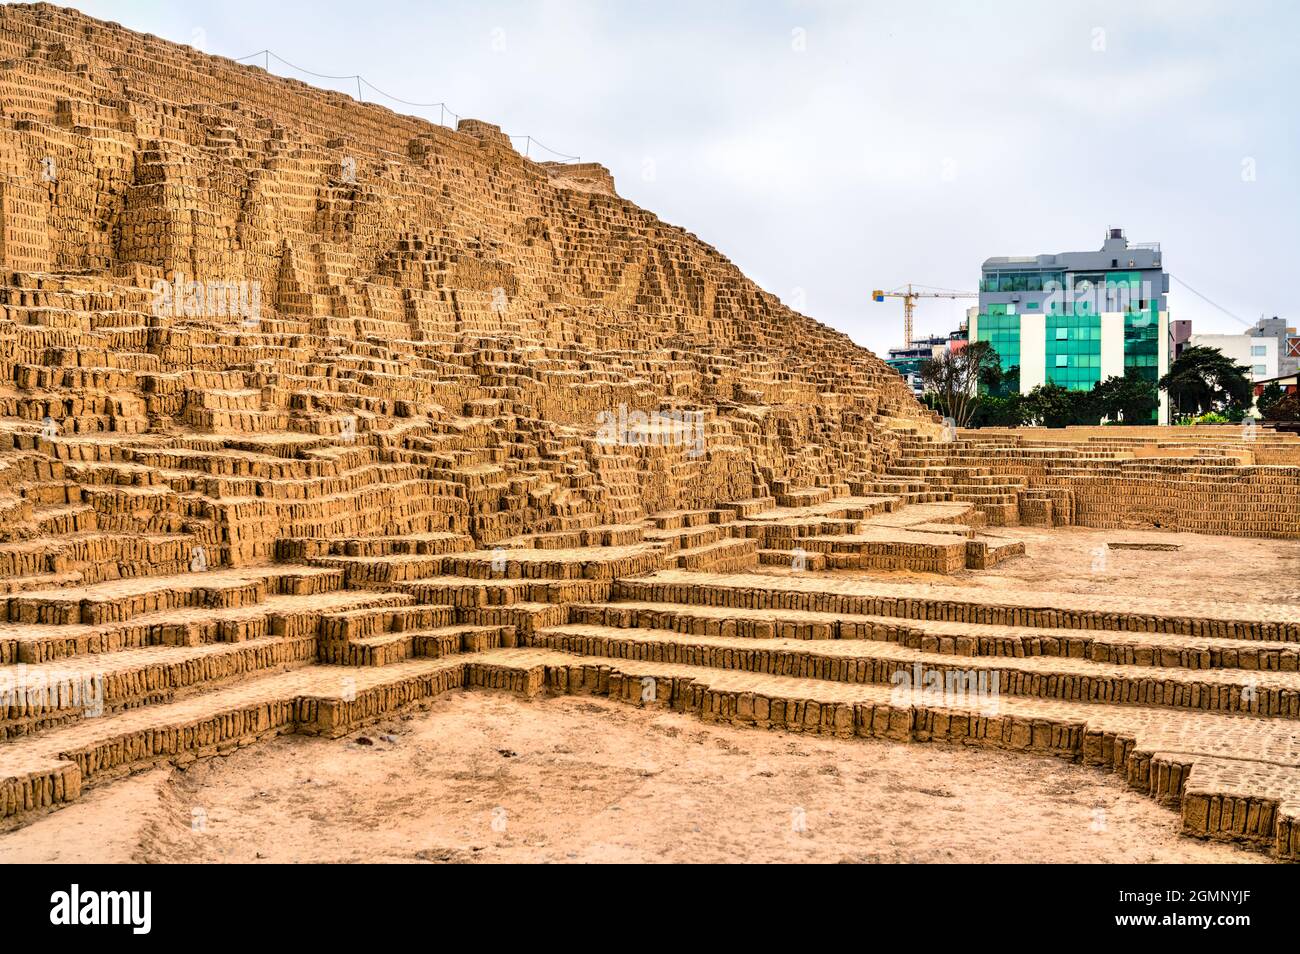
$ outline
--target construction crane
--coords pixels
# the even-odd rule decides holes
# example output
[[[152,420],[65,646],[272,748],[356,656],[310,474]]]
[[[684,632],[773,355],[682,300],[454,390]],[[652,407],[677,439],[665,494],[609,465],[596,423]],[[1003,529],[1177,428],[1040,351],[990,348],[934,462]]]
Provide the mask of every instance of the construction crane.
[[[951,299],[978,298],[978,293],[957,291],[948,289],[938,289],[922,291],[914,290],[913,283],[908,283],[905,290],[900,288],[893,291],[873,290],[872,297],[875,302],[883,302],[886,297],[902,298],[904,303],[904,340],[905,348],[911,348],[913,340],[913,325],[915,302],[917,298],[947,298]],[[930,286],[916,286],[920,288],[930,288]]]

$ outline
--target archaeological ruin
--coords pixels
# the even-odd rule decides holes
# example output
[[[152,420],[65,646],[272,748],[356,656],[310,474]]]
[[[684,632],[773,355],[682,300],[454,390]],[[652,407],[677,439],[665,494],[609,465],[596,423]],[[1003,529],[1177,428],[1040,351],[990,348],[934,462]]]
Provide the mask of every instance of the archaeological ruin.
[[[46,4],[0,6],[0,820],[15,827],[147,765],[184,764],[287,732],[337,737],[455,690],[596,694],[721,722],[801,733],[991,747],[1094,765],[1173,809],[1188,835],[1247,843],[1279,859],[1300,860],[1300,605],[1207,592],[1201,598],[983,589],[980,576],[1033,557],[1016,528],[1143,530],[1300,540],[1300,435],[1235,427],[948,430],[880,359],[759,288],[707,242],[622,199],[602,165],[532,161],[494,124],[466,118],[451,129]]]

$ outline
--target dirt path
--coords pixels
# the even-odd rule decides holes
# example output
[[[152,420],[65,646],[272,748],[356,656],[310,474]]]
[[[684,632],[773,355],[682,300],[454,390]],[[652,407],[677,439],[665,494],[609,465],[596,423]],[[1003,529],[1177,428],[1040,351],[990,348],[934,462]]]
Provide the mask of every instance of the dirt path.
[[[477,692],[445,696],[428,712],[389,722],[343,741],[289,736],[179,771],[161,769],[89,792],[80,802],[0,838],[0,861],[278,862],[566,862],[813,861],[824,862],[1263,862],[1265,855],[1180,836],[1177,816],[1100,771],[1052,759],[943,746],[832,739],[702,724],[693,717],[638,709],[603,699],[566,697],[527,700],[508,695]]]

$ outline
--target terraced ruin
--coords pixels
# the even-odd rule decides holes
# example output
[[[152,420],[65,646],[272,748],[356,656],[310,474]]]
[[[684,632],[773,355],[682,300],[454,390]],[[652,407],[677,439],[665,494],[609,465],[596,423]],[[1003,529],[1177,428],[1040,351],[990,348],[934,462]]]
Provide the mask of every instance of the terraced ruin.
[[[0,816],[13,826],[77,798],[86,787],[156,763],[182,764],[285,732],[338,736],[456,689],[597,694],[739,724],[801,732],[999,747],[1097,764],[1179,811],[1188,834],[1246,842],[1287,860],[1300,858],[1300,614],[1295,603],[982,589],[979,574],[1027,555],[1016,526],[1150,529],[1300,540],[1300,438],[1264,430],[1139,428],[960,433],[954,441],[881,360],[760,290],[713,248],[620,198],[603,167],[531,162],[489,123],[463,119],[455,131],[45,5],[0,7],[0,216],[5,279],[0,294]]]

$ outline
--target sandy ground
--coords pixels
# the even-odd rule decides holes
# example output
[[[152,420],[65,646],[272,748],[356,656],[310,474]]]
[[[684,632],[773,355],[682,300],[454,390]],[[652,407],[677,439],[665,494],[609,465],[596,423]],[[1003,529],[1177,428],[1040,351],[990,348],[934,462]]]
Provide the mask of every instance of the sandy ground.
[[[89,790],[77,803],[0,837],[0,861],[101,862],[484,862],[797,861],[842,862],[1264,862],[1263,853],[1182,837],[1177,814],[1126,788],[1117,776],[1059,760],[951,746],[834,739],[704,724],[693,716],[639,709],[602,699],[566,697],[527,700],[504,694],[456,692],[420,713],[393,719],[340,741],[288,736],[180,770],[162,768]],[[1137,531],[998,529],[990,533],[1026,540],[1028,554],[993,571],[915,578],[992,589],[1198,597],[1221,591],[1225,600],[1300,601],[1300,543]],[[1111,550],[1099,566],[1095,554],[1102,542],[1180,543],[1178,552]]]
[[[1088,593],[1234,601],[1274,601],[1300,603],[1300,541],[1244,538],[1155,531],[1012,527],[988,529],[985,535],[1025,541],[1027,554],[988,571],[967,571],[960,582],[986,588],[1010,587]],[[1109,548],[1114,543],[1178,545],[1177,551],[1155,551]],[[1106,544],[1104,555],[1097,552]]]
[[[799,571],[797,575],[842,578],[853,575],[899,582],[913,581],[971,588],[993,593],[1002,590],[1020,593],[1030,590],[1084,594],[1150,596],[1173,599],[1220,599],[1225,602],[1283,602],[1300,604],[1300,541],[1201,535],[1154,530],[1097,530],[1077,527],[1051,528],[991,527],[980,531],[982,537],[1024,541],[1026,553],[990,570],[965,570],[952,574],[867,571]],[[1176,550],[1111,549],[1110,544],[1136,544],[1176,546]],[[766,566],[760,572],[781,576],[796,575],[790,568]]]
[[[180,770],[159,769],[88,792],[79,802],[0,837],[0,862],[719,862],[1264,862],[1265,855],[1227,845],[1199,842],[1179,835],[1177,816],[1100,771],[1053,759],[935,745],[836,740],[704,724],[692,716],[639,709],[603,699],[579,697],[528,699],[496,693],[454,693],[426,712],[390,721],[343,740],[286,737]]]

